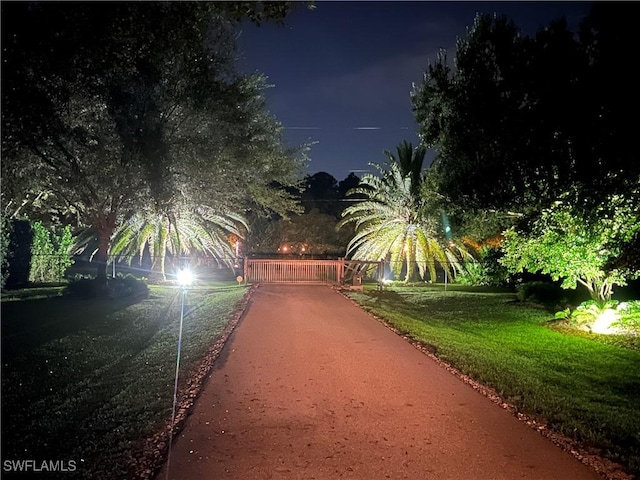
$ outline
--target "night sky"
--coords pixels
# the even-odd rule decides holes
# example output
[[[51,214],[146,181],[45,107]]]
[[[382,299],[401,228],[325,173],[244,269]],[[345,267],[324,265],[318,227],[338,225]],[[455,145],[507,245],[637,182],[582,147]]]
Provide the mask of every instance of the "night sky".
[[[361,176],[366,171],[372,171],[369,162],[385,163],[384,149],[393,151],[403,139],[418,144],[417,129],[411,110],[410,93],[413,83],[420,84],[427,65],[440,49],[446,49],[450,59],[454,59],[456,38],[466,36],[466,29],[471,26],[476,13],[504,14],[514,22],[523,35],[531,35],[552,21],[565,16],[573,32],[589,11],[589,2],[424,2],[316,1],[316,10],[308,10],[303,3],[290,14],[281,28],[268,23],[261,26],[244,25],[238,39],[241,71],[249,73],[257,70],[266,75],[273,87],[266,91],[269,109],[284,126],[288,143],[292,146],[315,141],[309,153],[308,174],[324,171],[341,180],[352,171]],[[427,163],[433,158],[433,152],[428,152]]]

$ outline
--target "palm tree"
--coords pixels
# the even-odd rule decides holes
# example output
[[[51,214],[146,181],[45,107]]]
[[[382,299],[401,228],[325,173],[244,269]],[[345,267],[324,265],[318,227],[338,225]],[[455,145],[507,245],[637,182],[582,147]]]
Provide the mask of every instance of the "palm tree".
[[[421,168],[424,157],[424,148],[414,149],[404,141],[398,148],[398,159],[387,152],[390,159],[386,170],[377,164],[370,164],[380,172],[380,176],[369,174],[363,176],[358,187],[351,190],[348,194],[364,194],[366,199],[345,209],[342,220],[338,223],[338,228],[350,223],[354,223],[356,234],[348,244],[347,253],[355,260],[372,260],[389,259],[395,275],[399,278],[403,265],[407,267],[404,282],[411,280],[417,271],[422,278],[426,278],[427,271],[432,282],[436,279],[436,264],[440,265],[444,270],[450,273],[451,266],[458,267],[458,258],[464,251],[455,244],[442,241],[439,233],[439,216],[429,212],[425,200],[420,194],[420,187],[423,179]]]
[[[408,177],[411,182],[411,191],[413,195],[418,195],[421,184],[423,180],[423,174],[422,174],[424,159],[426,153],[426,149],[423,145],[419,145],[414,149],[413,145],[405,140],[396,147],[397,156],[394,156],[389,150],[384,150],[391,164],[397,163],[403,177]]]
[[[230,212],[220,213],[207,206],[199,206],[195,208],[186,208],[176,212],[160,213],[150,211],[135,213],[116,230],[112,243],[111,254],[116,255],[129,255],[130,261],[134,258],[142,259],[144,252],[147,247],[153,260],[152,268],[159,266],[163,279],[166,279],[166,258],[168,253],[173,256],[186,255],[193,255],[196,251],[214,257],[220,263],[233,266],[235,254],[229,238],[230,234],[243,239],[247,227],[246,220],[241,216]]]

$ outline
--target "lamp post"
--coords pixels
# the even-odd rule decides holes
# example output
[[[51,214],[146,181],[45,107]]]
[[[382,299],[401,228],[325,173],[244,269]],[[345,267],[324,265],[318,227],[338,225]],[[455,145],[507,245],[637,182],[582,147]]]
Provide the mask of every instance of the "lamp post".
[[[172,446],[173,430],[175,420],[177,401],[177,396],[179,377],[179,372],[181,353],[182,334],[183,330],[184,310],[185,300],[187,288],[193,281],[193,275],[191,271],[187,269],[183,269],[177,272],[176,278],[181,289],[181,304],[179,328],[178,342],[177,347],[176,364],[174,386],[173,399],[172,414],[170,426],[169,441],[169,448],[167,458],[166,478],[169,479],[170,463],[170,459]]]

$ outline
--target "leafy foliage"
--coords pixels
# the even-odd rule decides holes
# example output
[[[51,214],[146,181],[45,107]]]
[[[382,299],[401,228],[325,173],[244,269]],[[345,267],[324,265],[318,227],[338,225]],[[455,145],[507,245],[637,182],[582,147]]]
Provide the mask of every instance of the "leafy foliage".
[[[575,193],[575,205],[586,216],[606,198],[614,195],[627,196],[640,182],[640,165],[636,160],[630,121],[640,102],[639,91],[629,77],[618,80],[611,72],[634,55],[636,41],[633,29],[640,13],[638,5],[595,3],[576,37],[563,20],[555,21],[532,37],[522,35],[507,17],[478,14],[466,36],[457,40],[454,69],[443,50],[427,67],[423,82],[412,93],[413,108],[423,142],[438,151],[433,165],[439,193],[452,202],[469,210],[491,210],[517,216],[545,209],[569,190]]]
[[[357,197],[347,198],[347,192],[358,186],[360,178],[351,172],[345,179],[338,182],[333,176],[325,172],[319,172],[305,177],[301,185],[302,191],[297,193],[290,188],[286,188],[290,193],[299,197],[301,209],[292,211],[285,215],[279,214],[261,218],[254,215],[249,215],[250,226],[247,239],[248,250],[254,253],[269,254],[282,253],[281,247],[287,245],[290,253],[336,257],[345,255],[347,244],[353,234],[352,228],[342,228],[336,232],[336,225],[349,202],[359,201]]]
[[[249,206],[285,212],[292,200],[273,184],[294,185],[303,159],[295,158],[299,152],[284,147],[280,126],[266,110],[262,90],[267,87],[262,76],[242,76],[235,71],[234,22],[247,16],[254,21],[281,20],[291,5],[242,2],[232,5],[224,2],[98,3],[76,5],[45,2],[3,5],[3,145],[3,177],[11,179],[12,188],[3,194],[3,203],[24,211],[37,198],[46,198],[49,213],[93,228],[98,239],[96,256],[99,266],[98,277],[106,282],[106,261],[113,232],[123,219],[130,217],[140,207],[168,215],[177,214],[169,208],[176,203],[190,203],[191,208],[205,206],[238,212]]]
[[[613,327],[618,327],[625,331],[637,336],[640,335],[640,300],[634,301],[622,302],[617,305],[617,310],[620,314],[620,319],[613,323]]]
[[[579,304],[575,309],[568,308],[555,313],[555,318],[561,320],[566,320],[573,326],[583,330],[592,331],[596,322],[608,313],[609,317],[606,322],[610,323],[605,330],[609,333],[614,333],[626,335],[638,335],[640,332],[640,301],[636,301],[620,302],[616,300],[610,300],[603,303],[593,300],[589,300]]]
[[[555,280],[562,280],[562,288],[575,289],[578,283],[586,287],[592,299],[602,303],[610,299],[614,285],[625,285],[627,277],[637,276],[639,272],[622,269],[607,269],[608,261],[620,254],[620,240],[635,236],[640,228],[640,220],[636,206],[619,198],[611,198],[609,202],[615,204],[617,208],[611,213],[604,214],[601,218],[594,220],[579,216],[571,206],[557,201],[552,208],[544,210],[538,219],[533,222],[530,231],[525,232],[512,228],[506,231],[503,246],[505,254],[500,262],[513,272],[531,271],[548,274]]]
[[[461,270],[456,274],[456,282],[464,285],[487,286],[506,286],[513,283],[513,277],[504,266],[499,263],[502,253],[499,248],[487,246],[479,248],[477,255],[477,259],[470,256],[466,257],[461,266]]]
[[[33,241],[31,247],[31,265],[29,277],[29,281],[34,282],[47,282],[60,281],[63,277],[64,273],[73,263],[70,252],[73,242],[73,238],[70,227],[66,226],[61,229],[61,233],[57,234],[55,230],[50,230],[45,227],[42,222],[36,221],[31,224],[33,231]]]

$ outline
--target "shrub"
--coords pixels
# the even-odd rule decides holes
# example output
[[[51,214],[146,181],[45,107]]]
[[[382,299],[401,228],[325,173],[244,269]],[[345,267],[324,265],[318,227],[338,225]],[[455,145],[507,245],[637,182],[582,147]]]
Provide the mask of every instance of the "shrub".
[[[487,285],[487,279],[486,268],[480,262],[468,261],[463,264],[463,270],[455,276],[456,283],[469,286],[480,286]]]
[[[69,250],[73,242],[73,238],[69,227],[65,226],[59,234],[54,230],[47,229],[41,222],[37,221],[32,224],[33,236],[33,241],[31,247],[31,265],[29,279],[32,282],[48,282],[61,280],[67,268],[73,264],[73,261],[69,254]]]
[[[626,332],[633,335],[640,335],[640,300],[634,300],[636,301],[622,302],[618,305],[617,310],[621,316],[619,320],[613,323],[612,326],[620,328]]]
[[[522,302],[533,303],[538,304],[550,309],[558,309],[558,307],[564,307],[568,302],[561,287],[555,283],[538,281],[523,283],[517,286],[517,298]]]
[[[114,299],[118,298],[137,297],[147,298],[149,291],[148,287],[144,280],[138,279],[130,274],[124,275],[118,275],[116,278],[108,279],[105,290],[93,277],[77,277],[70,281],[65,290],[66,294],[77,296],[84,298],[93,298],[105,296]]]
[[[63,292],[66,294],[83,298],[93,298],[99,295],[95,279],[78,275],[77,275],[72,279],[71,279]]]
[[[572,311],[568,308],[555,314],[556,319],[568,320],[575,327],[589,331],[595,331],[594,325],[599,318],[609,309],[613,315],[609,319],[613,322],[609,325],[614,331],[609,330],[607,333],[619,333],[637,335],[640,333],[640,301],[620,302],[616,300],[611,300],[603,303],[591,300],[580,303],[576,309]]]
[[[617,301],[610,301],[602,303],[592,300],[587,300],[589,301],[582,302],[571,314],[570,318],[572,323],[580,327],[590,327],[597,318],[607,309],[615,309],[618,303]]]
[[[126,276],[119,275],[115,278],[108,281],[109,296],[112,298],[119,298],[132,296],[145,298],[148,296],[149,290],[145,281],[138,279],[130,274],[124,275]]]
[[[512,285],[514,282],[514,275],[510,274],[506,267],[500,264],[499,260],[503,254],[498,247],[482,247],[478,252],[478,260],[464,262],[463,271],[456,276],[456,282],[464,285],[481,286],[489,286],[500,287]]]

